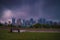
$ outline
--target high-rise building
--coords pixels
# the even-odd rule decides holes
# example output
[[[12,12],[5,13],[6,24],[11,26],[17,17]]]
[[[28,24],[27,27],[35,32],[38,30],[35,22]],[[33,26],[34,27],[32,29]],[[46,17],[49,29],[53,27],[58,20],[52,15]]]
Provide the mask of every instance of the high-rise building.
[[[26,26],[26,22],[27,21],[23,20],[22,26]]]
[[[40,19],[38,19],[38,23],[40,23],[41,25],[42,20]]]
[[[38,23],[42,24],[46,24],[46,19],[44,18],[40,18],[39,20],[38,18]]]
[[[17,20],[17,25],[20,25],[21,27],[22,23],[20,18],[18,19]]]
[[[32,17],[30,20],[30,25],[33,25],[35,22]]]
[[[46,20],[47,19],[43,18],[43,24],[46,24]]]
[[[12,18],[12,25],[15,25],[15,18]]]
[[[26,26],[30,26],[30,21],[28,20],[26,20]]]
[[[29,21],[24,19],[22,21],[22,27],[24,28],[29,26]]]
[[[50,21],[50,25],[53,25],[53,23],[54,22]]]

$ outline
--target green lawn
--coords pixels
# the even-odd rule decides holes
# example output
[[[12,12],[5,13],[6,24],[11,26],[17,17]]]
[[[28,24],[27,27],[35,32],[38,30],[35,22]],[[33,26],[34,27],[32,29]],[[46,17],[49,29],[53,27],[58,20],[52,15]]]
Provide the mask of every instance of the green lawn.
[[[17,33],[11,33],[6,30],[0,30],[0,40],[60,40],[60,33],[48,33],[46,32],[47,33],[41,32],[29,32]]]

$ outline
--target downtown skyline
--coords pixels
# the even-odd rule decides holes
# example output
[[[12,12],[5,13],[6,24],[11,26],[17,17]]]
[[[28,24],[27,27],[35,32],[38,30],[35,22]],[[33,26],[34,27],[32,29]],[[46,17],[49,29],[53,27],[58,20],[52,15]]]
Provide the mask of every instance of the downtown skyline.
[[[27,19],[23,19],[19,18],[17,19],[14,17],[10,18],[12,19],[4,20],[0,20],[0,23],[6,24],[4,23],[10,24],[8,23],[13,24],[24,23],[25,22],[30,23],[31,22],[35,23],[39,23],[43,24],[41,23],[46,24],[44,23],[49,24],[50,22],[54,23],[55,22],[59,24],[60,22],[60,21],[55,21],[50,19],[40,18],[39,17],[36,21],[34,18]]]

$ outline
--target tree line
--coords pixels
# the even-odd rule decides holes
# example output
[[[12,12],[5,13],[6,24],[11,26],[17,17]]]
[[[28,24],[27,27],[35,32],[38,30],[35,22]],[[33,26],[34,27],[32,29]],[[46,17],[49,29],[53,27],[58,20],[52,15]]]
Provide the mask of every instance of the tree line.
[[[41,24],[37,23],[29,26],[25,26],[17,25],[19,26],[15,25],[9,24],[8,25],[0,23],[0,27],[3,27],[1,26],[6,27],[14,27],[25,28],[29,27],[30,28],[60,28],[60,25],[56,24],[51,25],[47,24]]]

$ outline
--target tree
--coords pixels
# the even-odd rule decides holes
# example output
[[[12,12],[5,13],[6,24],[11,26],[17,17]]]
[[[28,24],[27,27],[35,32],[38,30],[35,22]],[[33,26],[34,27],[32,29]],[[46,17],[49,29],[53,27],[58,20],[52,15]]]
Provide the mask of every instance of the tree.
[[[0,22],[0,26],[3,26],[2,22],[1,24]]]
[[[33,28],[41,28],[41,26],[38,22],[37,24],[33,25]]]

